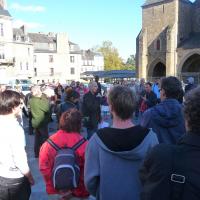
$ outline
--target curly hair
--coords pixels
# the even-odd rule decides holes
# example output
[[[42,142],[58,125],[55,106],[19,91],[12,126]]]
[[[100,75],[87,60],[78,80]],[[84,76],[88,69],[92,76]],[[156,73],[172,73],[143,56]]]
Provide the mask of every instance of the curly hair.
[[[189,131],[200,134],[200,87],[197,87],[186,94],[185,98],[184,107],[184,111],[185,119],[187,122],[188,127]]]
[[[60,119],[59,123],[59,127],[60,129],[65,131],[69,133],[72,132],[80,133],[81,127],[81,114],[77,109],[73,108],[70,109],[63,113]]]

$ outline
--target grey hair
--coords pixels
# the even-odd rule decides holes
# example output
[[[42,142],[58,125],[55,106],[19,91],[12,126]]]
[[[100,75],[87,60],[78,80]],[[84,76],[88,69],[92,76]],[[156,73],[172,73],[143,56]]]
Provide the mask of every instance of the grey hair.
[[[96,87],[94,86],[98,87],[97,83],[95,81],[91,81],[88,85],[89,90],[91,91],[93,88],[94,87]]]

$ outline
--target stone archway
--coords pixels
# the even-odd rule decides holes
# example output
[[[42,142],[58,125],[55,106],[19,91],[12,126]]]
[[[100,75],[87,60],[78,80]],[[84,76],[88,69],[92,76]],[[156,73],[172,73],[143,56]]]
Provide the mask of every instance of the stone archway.
[[[166,76],[166,67],[161,60],[156,60],[158,61],[155,61],[152,63],[151,64],[148,71],[148,80],[152,81],[156,78],[158,78]]]
[[[182,73],[189,73],[200,72],[200,55],[198,54],[194,54],[190,56],[184,63],[182,67]]]
[[[153,69],[152,77],[162,77],[166,76],[166,67],[162,62],[158,62],[160,63],[157,63]]]
[[[186,79],[191,76],[194,78],[196,83],[199,83],[200,81],[200,54],[195,53],[195,54],[192,55],[187,58],[183,64],[181,70],[181,78],[185,83],[187,82]]]

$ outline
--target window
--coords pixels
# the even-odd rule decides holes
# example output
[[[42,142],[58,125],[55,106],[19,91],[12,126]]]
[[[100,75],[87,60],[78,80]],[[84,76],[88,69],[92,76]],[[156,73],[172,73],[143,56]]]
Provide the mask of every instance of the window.
[[[75,68],[70,68],[70,72],[71,74],[75,74]]]
[[[30,48],[28,48],[28,55],[30,55]]]
[[[37,61],[37,57],[38,56],[34,55],[34,63],[38,62]]]
[[[161,47],[161,42],[159,38],[156,42],[156,50],[160,51]]]
[[[23,70],[22,62],[20,62],[20,70]]]
[[[37,68],[34,68],[34,76],[37,76]]]
[[[50,68],[50,76],[53,76],[54,74],[54,68]]]
[[[26,62],[26,70],[30,69],[29,68],[29,64],[30,63]]]
[[[75,59],[74,60],[74,56],[70,56],[70,62],[73,63],[74,63]]]
[[[1,36],[5,36],[4,35],[3,23],[0,23],[0,32]]]
[[[54,59],[53,60],[53,55],[49,55],[49,62],[52,63]]]

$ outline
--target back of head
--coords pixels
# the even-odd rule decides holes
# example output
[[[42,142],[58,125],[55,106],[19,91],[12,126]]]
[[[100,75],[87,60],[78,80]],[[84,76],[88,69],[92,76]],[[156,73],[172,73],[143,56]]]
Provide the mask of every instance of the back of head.
[[[41,87],[38,85],[36,85],[31,88],[31,92],[33,96],[40,97],[42,94]]]
[[[193,77],[189,77],[187,80],[189,84],[194,84],[194,78]]]
[[[114,86],[109,92],[108,99],[109,104],[111,107],[112,111],[114,111],[119,118],[123,120],[129,119],[131,118],[136,107],[136,96],[131,89],[125,86],[116,85],[118,86]]]
[[[21,102],[20,103],[21,96],[18,92],[10,90],[5,90],[4,92],[0,93],[0,115],[6,115],[11,114],[13,109],[18,106],[19,106]]]
[[[67,95],[66,100],[70,101],[76,99],[80,98],[80,97],[79,93],[70,87],[66,89],[66,93]]]
[[[63,113],[60,119],[59,123],[59,127],[60,129],[70,133],[71,132],[75,132],[80,133],[81,127],[81,114],[77,109],[73,108],[70,109]]]
[[[190,131],[194,133],[200,134],[200,87],[198,87],[188,92],[185,97],[184,107],[184,111],[185,119],[187,123],[186,123],[188,131]]]
[[[182,85],[180,81],[175,77],[171,76],[163,78],[161,80],[161,90],[162,88],[165,92],[166,98],[172,98],[177,99],[177,98],[180,94],[182,91]]]

